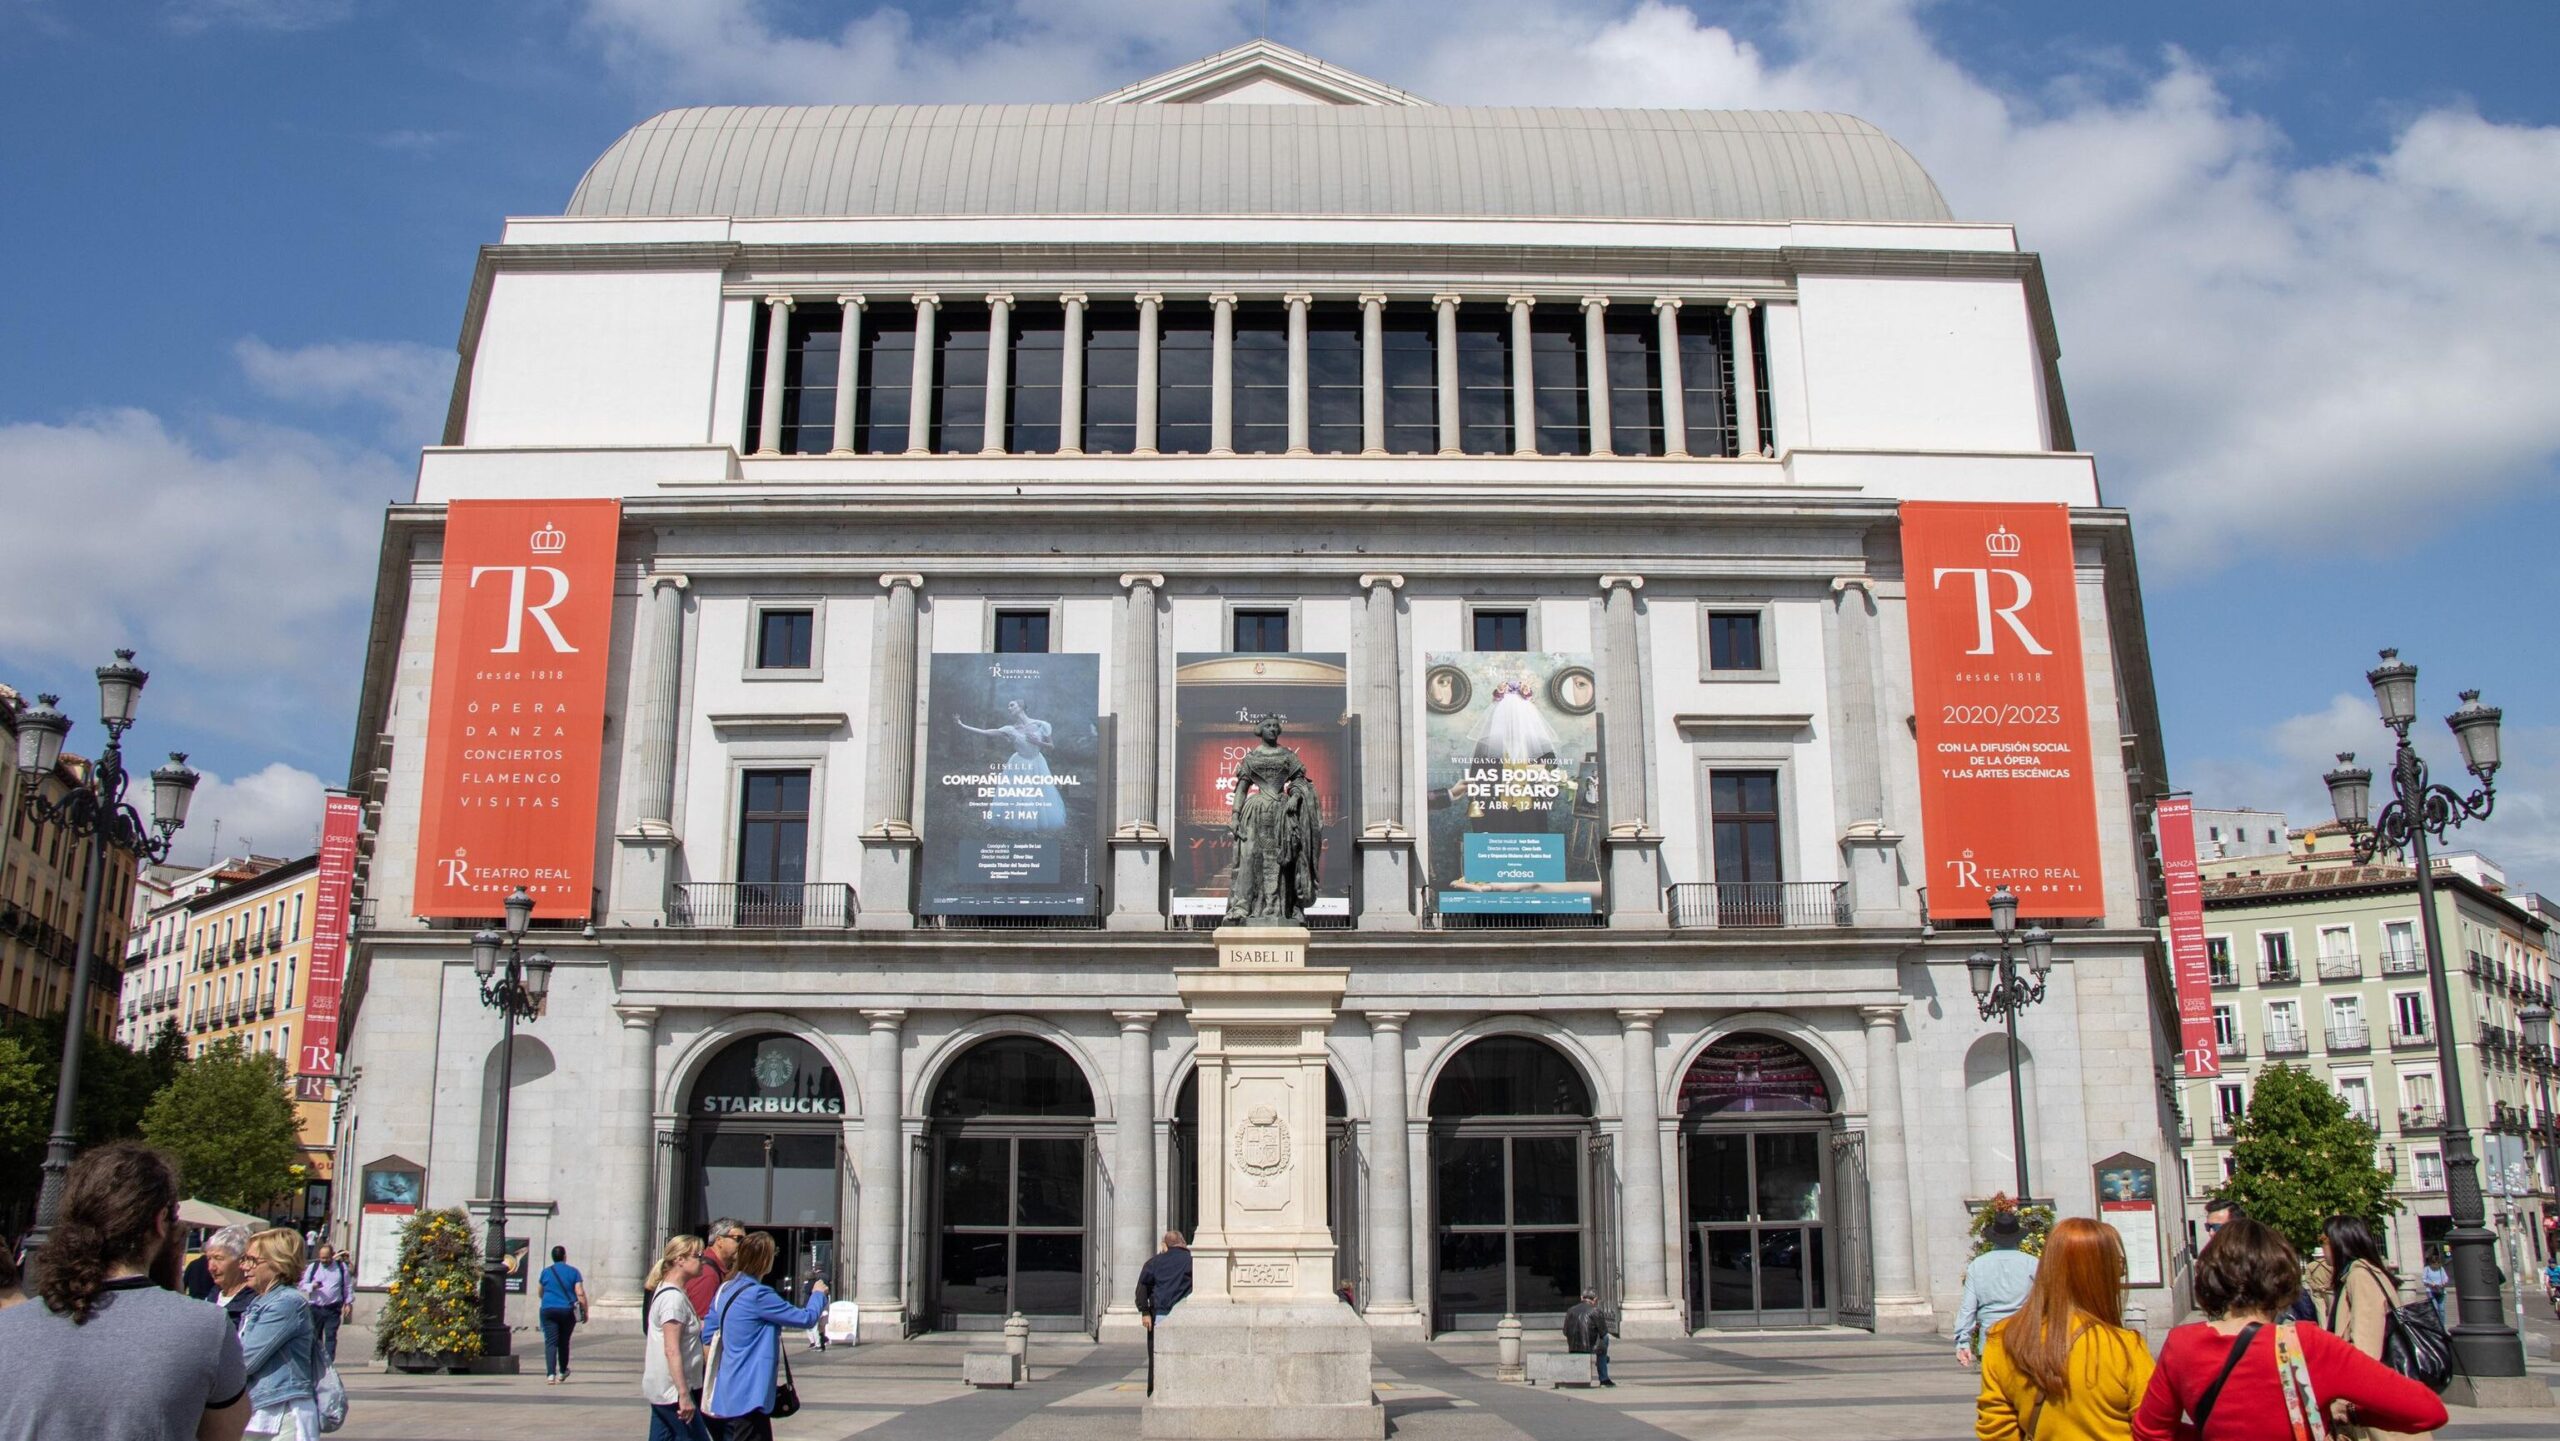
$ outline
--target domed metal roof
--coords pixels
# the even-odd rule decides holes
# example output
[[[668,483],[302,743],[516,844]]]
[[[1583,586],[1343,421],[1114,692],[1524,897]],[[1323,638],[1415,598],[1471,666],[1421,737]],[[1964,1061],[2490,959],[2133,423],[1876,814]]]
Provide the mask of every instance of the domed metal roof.
[[[1333,216],[1778,221],[1945,222],[1953,218],[1934,182],[1903,147],[1864,120],[1827,112],[1507,108],[1420,105],[1091,104],[705,107],[666,111],[630,129],[591,166],[564,212],[573,217]]]

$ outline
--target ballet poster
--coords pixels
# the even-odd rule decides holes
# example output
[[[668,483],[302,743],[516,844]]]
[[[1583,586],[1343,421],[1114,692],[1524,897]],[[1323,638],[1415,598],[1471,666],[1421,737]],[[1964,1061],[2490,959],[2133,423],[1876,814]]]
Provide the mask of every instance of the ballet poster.
[[[1320,804],[1323,844],[1318,897],[1308,908],[1312,915],[1349,915],[1350,880],[1358,861],[1350,843],[1357,795],[1355,737],[1347,722],[1345,658],[1337,653],[1184,653],[1177,656],[1174,747],[1177,815],[1171,873],[1173,914],[1221,916],[1225,913],[1235,846],[1231,831],[1235,766],[1259,741],[1254,729],[1262,716],[1277,715],[1286,727],[1281,744],[1298,751],[1316,787]]]
[[[1098,910],[1102,784],[1098,657],[1088,654],[942,654],[931,657],[925,762],[921,911],[928,915],[1093,914]]]
[[[1593,667],[1585,654],[1542,652],[1435,652],[1427,655],[1423,679],[1431,883],[1443,914],[1518,912],[1588,913],[1598,909],[1601,838],[1605,831]]]

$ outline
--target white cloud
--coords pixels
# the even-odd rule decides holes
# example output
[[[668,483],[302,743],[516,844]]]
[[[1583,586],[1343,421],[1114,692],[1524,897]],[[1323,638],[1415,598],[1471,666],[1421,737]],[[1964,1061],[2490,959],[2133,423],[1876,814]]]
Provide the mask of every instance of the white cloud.
[[[400,451],[439,442],[452,391],[456,359],[452,351],[409,342],[337,341],[281,349],[251,335],[235,343],[234,354],[248,380],[263,393],[289,403],[330,408],[352,405],[376,410],[384,417],[384,444]]]
[[[169,25],[184,34],[226,27],[277,31],[295,31],[319,28],[339,23],[352,16],[355,0],[170,0],[165,9]]]
[[[191,803],[187,825],[178,837],[177,855],[187,859],[254,852],[291,860],[313,850],[321,820],[325,786],[319,775],[276,761],[255,772],[231,780],[206,771]]]

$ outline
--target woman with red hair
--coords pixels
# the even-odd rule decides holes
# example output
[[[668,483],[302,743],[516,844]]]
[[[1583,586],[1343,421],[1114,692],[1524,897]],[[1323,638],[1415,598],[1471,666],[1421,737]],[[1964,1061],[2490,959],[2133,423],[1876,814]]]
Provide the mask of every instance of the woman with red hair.
[[[1978,1441],[2124,1441],[2131,1436],[2133,1414],[2150,1381],[2154,1363],[2141,1336],[2121,1326],[2125,1267],[2122,1245],[2113,1227],[2075,1216],[2058,1222],[2048,1236],[2031,1289],[2018,1312],[1992,1329],[1985,1347],[1976,1425]]]

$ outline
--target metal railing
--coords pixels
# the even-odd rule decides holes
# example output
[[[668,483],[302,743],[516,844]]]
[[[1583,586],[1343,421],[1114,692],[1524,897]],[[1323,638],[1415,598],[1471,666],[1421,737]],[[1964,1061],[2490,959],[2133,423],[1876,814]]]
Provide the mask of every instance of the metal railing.
[[[2307,1055],[2309,1048],[2307,1031],[2270,1030],[2264,1037],[2263,1044],[2265,1054],[2269,1056]]]
[[[850,926],[859,910],[854,887],[841,883],[733,883],[689,882],[675,884],[670,900],[670,925],[681,928],[732,929],[838,929]]]
[[[1852,920],[1846,882],[1691,883],[1678,883],[1668,887],[1667,902],[1672,928],[1826,928],[1850,926]]]
[[[2228,1141],[2234,1139],[2241,1117],[2230,1115],[2217,1114],[2212,1120],[2212,1136],[2215,1141]]]
[[[2381,971],[2386,975],[2419,973],[2425,970],[2424,954],[2416,950],[2388,949],[2382,954]]]
[[[2440,1130],[2445,1122],[2441,1111],[2434,1107],[2403,1107],[2398,1112],[2399,1126],[2402,1132]]]
[[[2318,956],[2316,964],[2318,977],[2322,980],[2358,979],[2362,976],[2361,957],[2356,953],[2351,951],[2342,953],[2324,953]]]
[[[1200,933],[1213,932],[1226,922],[1223,914],[1177,914],[1167,917],[1167,930],[1179,932]],[[1357,917],[1346,910],[1338,913],[1307,914],[1302,923],[1311,931],[1348,931],[1357,929]]]
[[[2326,1030],[2327,1049],[2333,1052],[2350,1051],[2362,1051],[2370,1049],[2371,1040],[2368,1028],[2362,1025],[2331,1025]]]
[[[2275,959],[2261,958],[2257,972],[2261,984],[2275,984],[2298,983],[2300,979],[2299,965],[2292,959]]]
[[[2395,1047],[2432,1045],[2434,1041],[2432,1025],[2425,1024],[2412,1028],[2394,1024],[2390,1043]]]
[[[2247,1047],[2245,1037],[2236,1034],[2217,1041],[2218,1055],[2223,1059],[2244,1059],[2247,1055]]]
[[[1540,911],[1514,912],[1462,912],[1446,913],[1431,908],[1420,917],[1423,929],[1440,931],[1491,930],[1595,929],[1606,926],[1606,915],[1601,912],[1562,912]]]
[[[2226,960],[2218,964],[2209,962],[2208,978],[2210,986],[2217,988],[2235,987],[2239,985],[2239,979],[2236,968]]]
[[[993,913],[918,915],[915,922],[918,929],[953,931],[1053,930],[1094,931],[1105,929],[1105,917],[1098,912],[1089,914],[1033,913]]]

